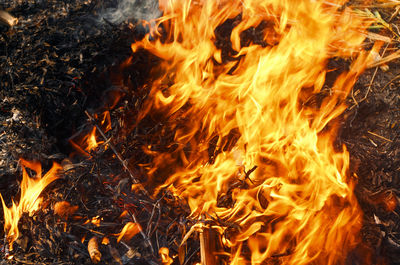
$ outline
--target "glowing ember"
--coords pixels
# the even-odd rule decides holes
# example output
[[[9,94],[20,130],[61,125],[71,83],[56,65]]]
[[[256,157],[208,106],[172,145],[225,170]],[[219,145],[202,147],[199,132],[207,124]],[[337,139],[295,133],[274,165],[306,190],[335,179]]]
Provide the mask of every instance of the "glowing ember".
[[[69,202],[63,201],[59,201],[61,202],[57,202],[54,206],[54,213],[64,219],[67,219],[72,215],[78,210],[78,206],[72,206]]]
[[[84,224],[88,224],[90,223],[98,227],[100,226],[102,219],[100,216],[96,216],[94,217],[90,218],[92,219],[88,219],[82,224],[86,225]]]
[[[2,203],[5,223],[4,228],[10,248],[12,251],[13,243],[19,236],[18,222],[23,213],[29,213],[30,216],[39,209],[42,200],[39,197],[42,191],[53,181],[58,178],[57,174],[60,169],[61,171],[61,166],[54,162],[51,169],[42,177],[42,169],[40,163],[31,162],[21,159],[20,162],[22,166],[23,176],[21,183],[20,198],[18,203],[13,202],[11,207],[7,209],[1,193],[0,196]],[[35,171],[36,175],[35,178],[30,178],[25,168],[25,167]]]
[[[345,259],[347,251],[354,245],[361,222],[361,213],[352,191],[352,184],[348,172],[349,156],[344,146],[339,150],[334,148],[337,126],[335,120],[346,108],[343,102],[360,74],[371,59],[361,48],[368,22],[357,16],[348,8],[342,7],[346,1],[274,0],[208,1],[160,0],[160,7],[164,13],[146,38],[132,45],[132,51],[144,48],[164,60],[160,67],[164,75],[154,82],[147,105],[141,117],[152,111],[164,114],[175,134],[176,148],[163,154],[149,149],[148,153],[156,156],[149,172],[150,178],[157,178],[155,172],[173,171],[162,188],[168,188],[176,195],[186,199],[192,211],[192,218],[221,220],[241,227],[234,233],[222,224],[219,229],[223,244],[231,250],[230,264],[242,264],[247,260],[254,264],[259,264],[275,256],[282,257],[283,264],[337,264]],[[334,57],[353,58],[350,69],[340,74],[332,85],[325,85],[328,61]],[[221,27],[233,28],[226,42],[231,42],[232,48],[221,46]],[[258,32],[250,41],[245,38],[252,32]],[[326,96],[316,101],[315,94]]]

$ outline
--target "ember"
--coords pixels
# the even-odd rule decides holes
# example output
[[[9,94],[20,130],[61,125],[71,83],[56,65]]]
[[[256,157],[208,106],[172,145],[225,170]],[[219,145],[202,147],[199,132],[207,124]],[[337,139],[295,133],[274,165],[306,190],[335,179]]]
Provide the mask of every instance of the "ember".
[[[23,213],[27,213],[31,215],[40,208],[41,201],[39,197],[42,191],[52,182],[58,177],[57,175],[61,167],[55,163],[52,168],[42,178],[42,169],[40,163],[35,163],[20,159],[23,175],[21,183],[20,198],[18,203],[12,202],[12,206],[9,208],[6,206],[2,195],[0,193],[0,196],[2,203],[4,215],[4,229],[7,235],[7,239],[11,251],[12,249],[14,241],[19,237],[18,223]],[[25,167],[34,170],[36,174],[35,178],[29,177]]]
[[[210,1],[164,0],[144,2],[135,0],[89,1],[7,1],[0,5],[0,77],[4,88],[1,92],[0,115],[4,132],[0,132],[0,189],[4,215],[4,239],[2,253],[9,263],[134,264],[398,264],[400,246],[399,227],[398,136],[399,75],[397,43],[400,5],[396,2],[280,0]]]

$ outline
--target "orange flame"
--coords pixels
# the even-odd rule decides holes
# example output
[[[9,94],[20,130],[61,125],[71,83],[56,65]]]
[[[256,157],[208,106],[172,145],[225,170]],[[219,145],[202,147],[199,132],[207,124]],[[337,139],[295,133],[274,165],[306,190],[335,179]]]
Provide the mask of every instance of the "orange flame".
[[[23,176],[21,184],[20,199],[18,203],[12,202],[12,206],[8,208],[5,203],[1,194],[0,195],[3,207],[5,226],[4,224],[4,229],[7,235],[7,238],[11,251],[13,246],[13,242],[19,237],[18,223],[23,213],[29,213],[30,216],[39,209],[42,201],[39,197],[42,191],[52,182],[58,178],[58,171],[61,170],[61,166],[54,162],[52,167],[42,178],[42,171],[41,164],[36,162],[31,162],[21,159],[20,161],[22,166]],[[35,178],[30,178],[25,168],[25,167],[35,171],[36,175]]]
[[[78,138],[78,142],[76,143],[72,140],[69,141],[72,146],[82,155],[89,157],[91,156],[90,153],[97,148],[100,144],[104,143],[104,141],[99,141],[96,139],[96,135],[97,127],[93,126],[90,132],[82,137],[82,136],[78,135],[77,138]],[[102,124],[107,120],[107,115],[105,115]],[[106,129],[111,128],[109,124],[107,122],[106,127]]]
[[[192,211],[191,218],[213,218],[236,224],[240,229],[235,233],[222,233],[228,228],[221,224],[221,235],[224,245],[231,248],[230,264],[241,264],[248,259],[253,264],[259,264],[275,256],[280,256],[284,264],[335,264],[344,260],[347,252],[356,242],[357,233],[361,224],[361,212],[352,191],[353,186],[348,175],[349,157],[345,147],[333,148],[338,126],[336,119],[346,108],[344,101],[359,76],[372,59],[361,47],[369,21],[359,17],[343,4],[347,1],[337,0],[228,0],[207,1],[173,0],[160,0],[159,5],[164,13],[145,39],[132,45],[132,50],[145,49],[164,60],[160,67],[164,75],[153,83],[149,99],[140,119],[152,110],[164,114],[172,128],[176,128],[175,139],[177,148],[165,153],[147,152],[156,155],[148,175],[154,178],[154,172],[173,172],[164,185],[177,195],[186,199]],[[332,85],[326,85],[327,62],[336,56],[353,59],[349,70],[340,74]],[[259,32],[252,40],[245,40],[248,32]],[[233,46],[221,48],[221,38]],[[320,100],[315,100],[317,94],[322,95],[324,90],[326,95]],[[244,248],[249,248],[252,254],[243,254]],[[232,32],[225,39],[223,30],[228,31]],[[250,174],[250,168],[256,169]]]
[[[164,265],[169,265],[173,263],[173,259],[169,256],[169,249],[165,247],[161,247],[159,250],[159,254],[161,258],[161,263]]]
[[[108,110],[101,112],[101,114],[93,114],[93,119],[91,116],[90,119],[94,121],[98,120],[100,124],[98,127],[98,125],[92,126],[90,132],[79,132],[70,138],[69,142],[75,149],[80,154],[87,157],[91,157],[91,152],[97,148],[100,145],[104,143],[104,141],[98,141],[96,135],[97,130],[100,130],[100,134],[104,135],[104,134],[112,129],[110,112]],[[117,92],[115,95],[110,94],[110,98],[117,101],[119,100],[120,96]],[[107,149],[107,145],[103,148]]]
[[[110,113],[109,111],[105,111],[104,113],[103,111],[102,117],[103,115],[101,122],[101,124],[104,128],[104,132],[107,132],[111,130],[112,129],[111,124],[111,120]]]
[[[86,150],[90,151],[94,149],[98,146],[96,139],[95,133],[96,131],[96,127],[93,127],[92,131],[91,132],[87,137],[87,146]]]
[[[130,239],[141,231],[141,227],[140,224],[131,222],[127,222],[119,234],[117,234],[118,236],[117,241],[118,243],[121,239],[130,240]]]
[[[93,150],[98,147],[99,143],[104,143],[102,142],[97,142],[96,137],[96,127],[93,127],[91,132],[86,136],[85,137],[86,142],[87,146],[85,149],[85,150],[89,152]]]

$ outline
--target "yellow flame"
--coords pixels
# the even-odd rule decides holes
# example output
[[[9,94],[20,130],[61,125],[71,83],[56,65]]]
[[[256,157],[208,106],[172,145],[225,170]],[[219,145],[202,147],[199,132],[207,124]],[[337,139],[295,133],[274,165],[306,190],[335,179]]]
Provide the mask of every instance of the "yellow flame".
[[[165,73],[153,83],[148,102],[139,119],[152,111],[163,114],[175,132],[176,149],[163,153],[147,150],[156,157],[148,174],[155,179],[157,173],[173,171],[164,185],[177,195],[186,199],[192,211],[192,218],[206,218],[213,217],[241,227],[236,233],[224,233],[222,240],[231,250],[230,264],[241,264],[246,260],[259,264],[277,255],[282,257],[283,264],[335,264],[344,260],[347,252],[354,245],[361,222],[361,212],[352,191],[352,184],[348,175],[349,157],[345,147],[333,148],[338,124],[336,119],[346,108],[344,101],[358,77],[372,58],[361,48],[368,22],[343,6],[346,1],[298,0],[220,0],[213,1],[160,0],[159,4],[164,14],[156,23],[150,34],[142,41],[132,44],[132,50],[145,49],[164,60],[157,72]],[[329,88],[325,82],[328,61],[336,57],[352,59],[349,70],[341,73]],[[246,41],[243,34],[256,31],[260,34],[258,41]],[[221,37],[221,27],[228,31],[232,27],[229,37]],[[326,95],[317,101],[315,95],[322,95],[324,90]],[[244,248],[250,249],[251,254],[245,254]],[[222,38],[226,45],[219,44]],[[231,43],[232,48],[226,47],[227,43]],[[256,166],[255,172],[248,173]],[[223,231],[229,227],[221,226]]]
[[[96,139],[96,127],[93,127],[90,133],[86,136],[85,135],[87,147],[84,149],[87,150],[89,152],[93,150],[98,147],[98,143],[99,144]]]
[[[1,193],[0,196],[2,203],[4,215],[4,222],[5,220],[4,228],[8,242],[12,251],[13,243],[19,236],[18,223],[23,213],[29,213],[30,216],[39,209],[42,201],[39,197],[41,193],[47,186],[49,184],[58,178],[58,171],[61,170],[61,166],[54,162],[52,167],[42,178],[42,171],[41,164],[36,162],[31,162],[21,159],[20,161],[23,173],[23,177],[21,182],[20,199],[18,203],[12,202],[10,209],[6,206]],[[25,167],[35,171],[36,175],[35,178],[30,178],[25,168]]]

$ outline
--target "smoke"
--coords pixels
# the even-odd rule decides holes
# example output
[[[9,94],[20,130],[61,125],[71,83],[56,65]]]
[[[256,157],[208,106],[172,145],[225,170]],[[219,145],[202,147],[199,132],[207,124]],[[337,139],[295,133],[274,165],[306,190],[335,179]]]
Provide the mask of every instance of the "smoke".
[[[99,17],[102,21],[106,20],[115,24],[123,23],[121,22],[132,19],[137,20],[144,20],[149,21],[157,18],[161,16],[161,12],[158,7],[158,0],[118,0],[116,7],[109,7],[104,9],[100,12]]]

